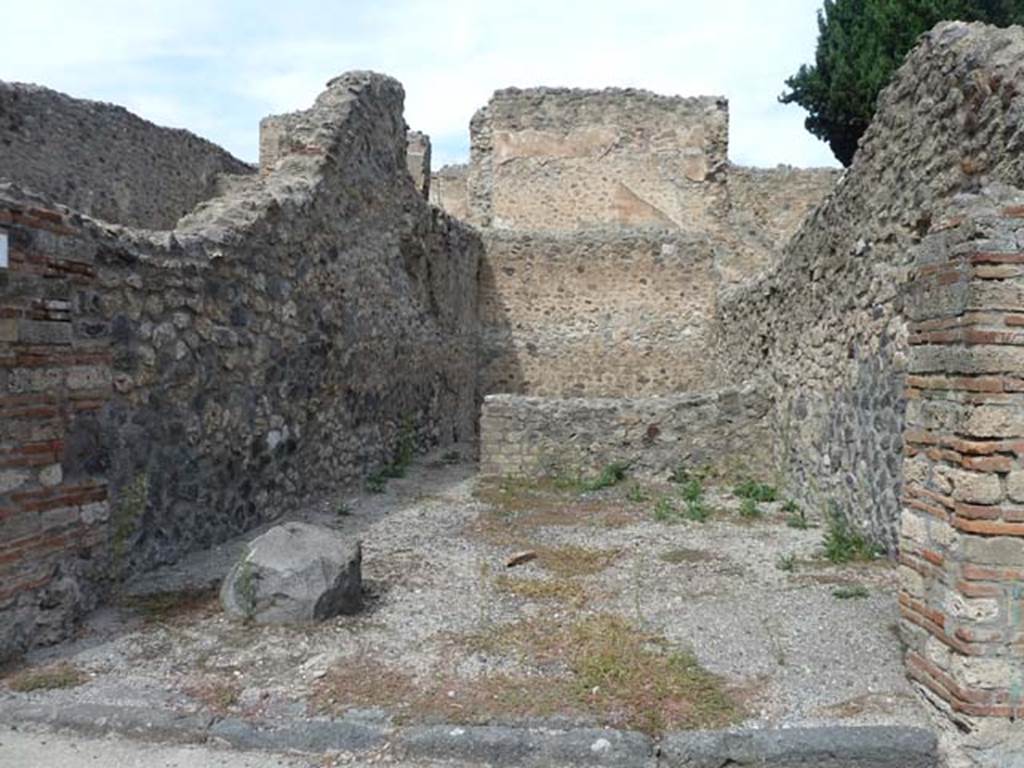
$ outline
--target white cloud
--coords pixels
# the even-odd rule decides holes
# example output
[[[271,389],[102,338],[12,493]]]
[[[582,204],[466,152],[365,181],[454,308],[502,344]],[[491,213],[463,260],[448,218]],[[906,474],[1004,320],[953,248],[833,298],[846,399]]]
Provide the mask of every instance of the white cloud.
[[[816,31],[814,13],[820,0],[719,0],[715,3],[656,0],[564,2],[525,0],[506,5],[475,0],[355,2],[296,0],[286,6],[264,2],[94,2],[88,4],[42,0],[28,13],[5,18],[5,47],[0,50],[0,77],[31,80],[83,96],[123,102],[154,121],[191,128],[250,160],[255,159],[258,118],[264,114],[306,108],[330,77],[348,69],[372,69],[396,76],[405,85],[407,121],[435,139],[435,164],[454,160],[467,151],[469,119],[495,89],[512,85],[631,86],[684,95],[714,93],[731,98],[732,158],[755,165],[832,163],[827,147],[803,131],[801,110],[776,104],[784,79],[812,55]]]

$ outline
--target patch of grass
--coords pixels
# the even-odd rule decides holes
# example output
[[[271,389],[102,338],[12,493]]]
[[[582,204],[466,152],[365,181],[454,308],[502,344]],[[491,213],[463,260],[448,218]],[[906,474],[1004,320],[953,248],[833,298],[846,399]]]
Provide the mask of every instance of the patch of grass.
[[[561,577],[568,577],[592,575],[601,571],[608,567],[619,554],[617,550],[600,550],[571,545],[560,547],[536,547],[537,563],[547,571]]]
[[[630,488],[626,495],[627,500],[636,503],[643,503],[650,500],[650,496],[639,484],[634,483]]]
[[[534,579],[499,576],[495,581],[495,587],[500,591],[506,592],[530,600],[554,600],[577,605],[582,605],[586,600],[586,595],[583,588],[578,582],[567,579]]]
[[[80,686],[88,681],[88,676],[72,664],[66,661],[62,661],[51,665],[23,670],[7,678],[6,683],[11,690],[22,693],[40,690],[64,689]]]
[[[411,676],[375,660],[360,656],[347,659],[328,670],[325,676],[315,683],[310,700],[310,707],[315,713],[328,714],[341,714],[350,708],[381,706],[395,708],[407,706],[420,694]]]
[[[340,502],[336,509],[336,516],[341,517],[350,516],[352,513],[350,506],[344,502]]]
[[[458,464],[462,459],[460,452],[453,450],[444,452],[440,460],[445,464],[451,465]]]
[[[796,569],[797,560],[795,554],[789,554],[787,555],[781,555],[776,562],[777,569],[786,572],[792,572]]]
[[[237,703],[242,690],[241,685],[234,680],[211,676],[190,681],[183,688],[184,693],[205,705],[208,709],[217,714],[222,715],[226,714],[230,707]]]
[[[752,497],[746,497],[742,499],[739,509],[739,515],[745,519],[755,519],[761,517],[763,513],[756,499]]]
[[[373,660],[357,657],[340,662],[315,684],[310,699],[310,710],[316,714],[342,715],[351,708],[383,707],[392,711],[398,724],[439,720],[450,723],[483,724],[506,718],[547,718],[562,714],[575,714],[572,689],[567,681],[538,675],[483,675],[470,679],[432,677],[429,683],[423,684],[410,674]]]
[[[578,500],[572,498],[579,488],[578,482],[566,476],[549,476],[537,478],[517,477],[505,477],[481,482],[474,491],[474,496],[481,501],[495,507],[502,513],[507,515],[564,509]]]
[[[829,516],[827,529],[823,542],[825,558],[836,565],[855,561],[869,561],[875,559],[877,551],[860,532],[854,529],[844,517],[834,510]]]
[[[741,713],[720,679],[702,668],[691,654],[672,648],[663,637],[643,632],[626,620],[610,614],[595,614],[571,622],[553,623],[547,616],[495,628],[489,634],[469,639],[480,649],[495,653],[511,653],[528,662],[565,668],[572,697],[569,701],[600,718],[602,722],[613,726],[637,729],[654,734],[677,728],[717,728],[736,721]]]
[[[838,586],[832,591],[832,595],[838,599],[859,599],[869,597],[869,592],[867,588],[860,584]]]
[[[208,613],[216,607],[217,587],[195,587],[189,586],[180,590],[166,591],[143,595],[127,596],[120,601],[122,605],[139,613],[146,623],[163,623],[199,613]]]
[[[777,489],[772,485],[761,483],[752,480],[748,480],[741,483],[734,488],[734,494],[743,499],[751,499],[757,502],[772,502],[777,500],[778,496]]]
[[[534,548],[529,536],[532,529],[554,526],[590,526],[617,527],[630,524],[639,515],[618,499],[595,497],[581,497],[556,487],[556,480],[549,476],[537,479],[510,477],[480,482],[474,490],[474,497],[488,506],[469,526],[470,532],[481,536],[495,545]]]
[[[702,550],[681,548],[677,548],[660,553],[658,558],[663,561],[672,564],[694,563],[708,561],[714,559],[712,555],[706,551]]]

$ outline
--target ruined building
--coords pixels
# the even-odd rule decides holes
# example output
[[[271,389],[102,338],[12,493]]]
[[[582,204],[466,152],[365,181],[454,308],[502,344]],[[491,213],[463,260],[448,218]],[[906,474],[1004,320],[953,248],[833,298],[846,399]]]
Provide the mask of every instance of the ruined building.
[[[844,517],[899,559],[903,582],[900,604],[909,675],[956,719],[1021,716],[1021,615],[1024,568],[1024,152],[1024,31],[954,23],[937,26],[910,56],[880,99],[876,118],[849,171],[739,168],[727,160],[727,102],[718,98],[669,98],[640,91],[500,90],[471,123],[471,163],[429,174],[429,142],[405,129],[400,85],[386,77],[358,72],[333,80],[310,110],[264,120],[258,170],[185,132],[157,128],[119,109],[18,85],[0,87],[0,549],[0,650],[58,639],[121,578],[252,527],[321,490],[357,480],[389,460],[404,429],[422,446],[476,440],[484,474],[527,474],[629,461],[637,472],[662,473],[681,461],[772,475],[810,511]]]

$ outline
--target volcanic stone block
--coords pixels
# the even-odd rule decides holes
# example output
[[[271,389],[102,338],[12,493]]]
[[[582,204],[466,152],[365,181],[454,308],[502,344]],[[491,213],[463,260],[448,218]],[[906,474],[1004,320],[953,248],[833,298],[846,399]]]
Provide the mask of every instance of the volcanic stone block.
[[[230,616],[267,624],[285,624],[321,620],[358,611],[362,603],[361,564],[361,543],[352,541],[330,529],[303,523],[288,523],[273,528],[252,541],[244,554],[227,575],[221,589],[220,597],[223,608]]]

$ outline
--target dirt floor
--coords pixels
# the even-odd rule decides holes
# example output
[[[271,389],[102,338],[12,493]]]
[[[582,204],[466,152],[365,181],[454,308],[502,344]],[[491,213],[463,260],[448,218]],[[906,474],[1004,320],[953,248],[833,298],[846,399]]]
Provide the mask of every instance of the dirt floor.
[[[214,590],[244,542],[232,542],[132,582],[114,604],[91,615],[76,641],[33,653],[0,684],[0,701],[100,703],[257,718],[344,714],[374,722],[543,723],[617,726],[657,734],[669,729],[780,725],[865,724],[929,725],[903,674],[897,621],[895,569],[847,531],[832,528],[812,510],[796,510],[768,486],[723,484],[689,475],[641,484],[612,466],[600,477],[551,479],[538,483],[478,480],[471,465],[451,451],[421,462],[379,491],[326,500],[297,519],[328,525],[363,540],[367,607],[362,614],[304,627],[268,627],[235,623],[221,614]],[[506,566],[516,553],[528,553],[521,565]]]

